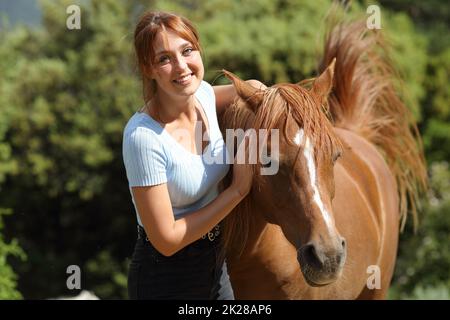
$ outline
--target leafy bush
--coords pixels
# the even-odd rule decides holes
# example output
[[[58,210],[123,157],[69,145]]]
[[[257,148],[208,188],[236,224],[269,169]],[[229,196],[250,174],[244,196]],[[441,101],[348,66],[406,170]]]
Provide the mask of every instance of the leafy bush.
[[[10,243],[6,243],[2,235],[2,231],[4,227],[3,216],[12,214],[12,210],[8,210],[0,208],[0,300],[9,299],[21,299],[22,297],[21,293],[17,289],[17,276],[10,266],[7,262],[9,256],[20,258],[21,260],[25,260],[26,256],[24,252],[20,247],[16,239],[12,239]]]
[[[419,293],[427,292],[431,294],[433,290],[428,288],[438,288],[443,287],[447,288],[447,294],[450,287],[450,244],[449,240],[450,228],[450,172],[448,162],[439,162],[431,164],[431,180],[430,201],[423,204],[423,211],[422,220],[417,234],[410,232],[400,236],[399,257],[393,283],[393,297],[400,298],[413,297]]]
[[[66,8],[73,3],[69,0],[42,0],[42,28],[0,29],[0,207],[11,208],[15,215],[6,219],[0,242],[0,295],[6,298],[19,298],[18,288],[25,298],[43,298],[74,294],[66,289],[66,267],[73,264],[82,266],[83,289],[93,291],[102,298],[122,298],[126,296],[127,261],[131,254],[135,238],[135,217],[121,156],[122,130],[127,120],[142,104],[140,84],[133,59],[132,38],[137,16],[146,9],[169,10],[183,14],[193,21],[201,34],[206,72],[205,80],[218,85],[227,80],[218,77],[220,69],[227,69],[245,78],[256,78],[269,85],[283,81],[295,82],[315,75],[317,59],[321,51],[325,16],[332,0],[260,0],[256,1],[224,0],[123,1],[109,0],[81,1],[81,30],[67,30],[66,25]],[[428,159],[436,162],[431,168],[433,190],[431,204],[423,204],[424,212],[419,233],[415,236],[409,228],[401,236],[398,264],[392,292],[398,297],[426,294],[441,286],[449,287],[449,171],[445,163],[450,157],[448,58],[449,51],[446,6],[437,1],[408,4],[404,1],[381,1],[383,32],[387,33],[394,46],[394,59],[409,89],[408,103],[420,121]],[[354,1],[354,12],[364,14],[368,1]],[[24,258],[17,241],[28,255],[27,264],[13,258],[7,263],[6,256]],[[437,16],[429,15],[432,7],[439,8]]]

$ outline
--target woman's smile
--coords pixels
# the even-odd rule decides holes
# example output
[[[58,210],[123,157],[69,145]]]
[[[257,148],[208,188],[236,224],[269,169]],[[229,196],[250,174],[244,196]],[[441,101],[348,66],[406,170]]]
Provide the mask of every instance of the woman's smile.
[[[174,80],[172,81],[175,83],[179,85],[185,86],[189,85],[192,81],[193,76],[194,78],[194,73],[188,73],[188,74],[181,76]]]

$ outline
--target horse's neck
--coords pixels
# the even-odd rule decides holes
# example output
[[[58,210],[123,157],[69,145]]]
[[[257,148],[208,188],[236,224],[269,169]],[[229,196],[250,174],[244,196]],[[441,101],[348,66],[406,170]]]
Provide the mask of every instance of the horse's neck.
[[[288,242],[279,226],[267,221],[261,209],[255,207],[251,213],[252,215],[249,227],[247,241],[242,256],[253,257],[263,254],[264,256],[269,258],[273,252],[276,244],[280,244],[286,242]]]
[[[249,250],[253,251],[259,247],[261,243],[266,237],[267,232],[271,229],[269,224],[260,213],[252,212],[253,216],[251,223],[249,227],[247,243],[244,251]]]

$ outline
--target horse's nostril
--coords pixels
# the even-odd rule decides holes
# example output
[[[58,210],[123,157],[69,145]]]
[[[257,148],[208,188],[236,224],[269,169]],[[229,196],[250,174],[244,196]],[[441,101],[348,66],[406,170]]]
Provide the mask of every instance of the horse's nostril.
[[[310,264],[315,266],[318,268],[322,267],[324,263],[323,259],[321,257],[316,250],[315,246],[313,244],[309,244],[304,248],[304,252],[305,256]]]
[[[342,249],[345,250],[346,248],[346,241],[343,237],[342,239],[341,244],[342,245]]]
[[[336,259],[337,264],[339,265],[345,259],[346,253],[346,242],[345,238],[341,238],[341,251],[337,254]]]

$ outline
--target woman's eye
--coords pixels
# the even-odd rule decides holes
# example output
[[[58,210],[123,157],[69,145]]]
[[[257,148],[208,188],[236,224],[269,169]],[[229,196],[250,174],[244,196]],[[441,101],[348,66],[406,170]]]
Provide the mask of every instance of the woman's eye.
[[[193,50],[193,48],[189,48],[191,47],[187,48],[183,51],[183,55],[187,56],[191,54]]]
[[[161,56],[158,61],[159,63],[163,64],[169,62],[170,60],[169,56],[165,55],[166,56]]]

